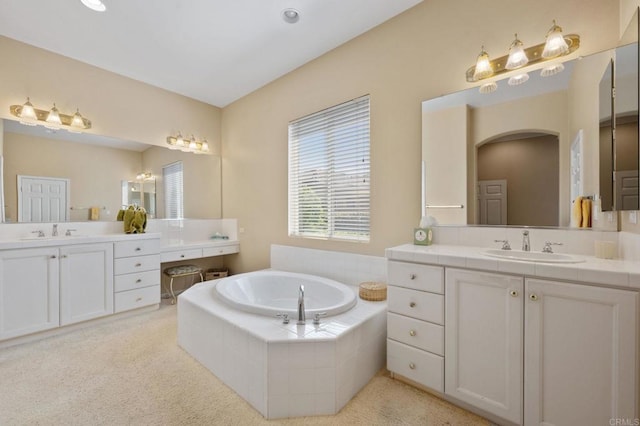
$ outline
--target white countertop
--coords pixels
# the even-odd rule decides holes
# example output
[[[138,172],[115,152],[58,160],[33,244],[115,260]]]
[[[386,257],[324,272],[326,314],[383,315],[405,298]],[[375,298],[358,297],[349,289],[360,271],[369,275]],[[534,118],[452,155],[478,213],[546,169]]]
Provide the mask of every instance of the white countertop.
[[[40,247],[63,246],[69,245],[94,243],[123,241],[160,238],[161,233],[125,234],[108,234],[86,235],[76,235],[68,236],[62,235],[55,237],[33,237],[9,239],[0,241],[0,250],[9,249],[34,248]]]
[[[454,245],[441,245],[421,246],[410,244],[406,244],[386,249],[386,257],[391,260],[433,264],[444,266],[465,268],[504,273],[508,273],[541,278],[577,281],[616,287],[628,287],[640,289],[640,262],[634,261],[599,259],[592,256],[575,255],[585,261],[580,263],[549,263],[509,260],[492,257],[482,253],[489,248]]]
[[[187,240],[171,241],[167,241],[163,240],[161,244],[161,252],[167,252],[176,250],[187,249],[194,249],[212,247],[222,247],[234,245],[238,245],[240,241],[227,239],[228,240],[220,239],[207,239],[209,240],[191,241]]]

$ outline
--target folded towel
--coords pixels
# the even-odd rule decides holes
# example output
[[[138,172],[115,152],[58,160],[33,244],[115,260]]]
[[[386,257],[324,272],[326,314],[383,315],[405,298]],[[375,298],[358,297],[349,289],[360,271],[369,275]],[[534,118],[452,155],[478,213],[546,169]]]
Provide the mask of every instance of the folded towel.
[[[589,228],[592,226],[591,221],[591,211],[592,201],[589,199],[583,199],[582,202],[582,218],[581,227],[584,228]]]
[[[98,207],[90,207],[89,211],[90,213],[90,220],[95,221],[95,220],[99,220],[100,216],[100,208]]]
[[[124,227],[124,232],[127,233],[133,233],[132,221],[133,221],[135,214],[135,207],[131,205],[125,210],[123,215]]]
[[[124,215],[125,211],[124,209],[120,209],[118,212],[117,217],[117,221],[123,221],[124,219]]]
[[[138,208],[135,212],[131,225],[133,228],[133,233],[144,233],[146,228],[147,220],[147,216],[146,212],[144,208]]]
[[[582,206],[583,196],[577,196],[573,203],[572,209],[571,220],[571,226],[576,227],[582,227]]]

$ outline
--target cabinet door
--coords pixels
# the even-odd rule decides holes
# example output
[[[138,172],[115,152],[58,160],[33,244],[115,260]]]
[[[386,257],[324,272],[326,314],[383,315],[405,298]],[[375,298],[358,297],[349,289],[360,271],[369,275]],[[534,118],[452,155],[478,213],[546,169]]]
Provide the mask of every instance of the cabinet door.
[[[445,306],[445,393],[460,400],[516,423],[522,424],[523,326],[523,278],[511,276],[453,269],[446,269]]]
[[[638,296],[636,292],[532,279],[526,279],[525,321],[525,424],[530,425],[608,425],[611,419],[635,419],[638,415],[636,408],[637,399],[636,386],[637,310]]]
[[[112,314],[114,294],[113,289],[113,245],[109,243],[101,243],[99,244],[86,244],[63,247],[59,250],[61,255],[60,308],[60,321],[61,325],[69,324],[107,315]]]
[[[57,327],[59,323],[59,265],[57,248],[28,249],[0,251],[0,339],[5,339]]]

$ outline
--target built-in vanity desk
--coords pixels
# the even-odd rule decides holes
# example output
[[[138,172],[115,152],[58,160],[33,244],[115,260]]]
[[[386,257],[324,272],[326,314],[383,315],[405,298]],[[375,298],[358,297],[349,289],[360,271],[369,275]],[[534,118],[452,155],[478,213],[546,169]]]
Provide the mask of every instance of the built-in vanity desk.
[[[611,419],[635,419],[639,417],[638,368],[640,266],[637,262],[598,259],[588,256],[580,256],[582,263],[558,264],[505,260],[484,255],[484,248],[448,245],[418,246],[408,244],[388,249],[388,368],[396,377],[419,385],[459,405],[477,412],[500,424],[608,425]]]

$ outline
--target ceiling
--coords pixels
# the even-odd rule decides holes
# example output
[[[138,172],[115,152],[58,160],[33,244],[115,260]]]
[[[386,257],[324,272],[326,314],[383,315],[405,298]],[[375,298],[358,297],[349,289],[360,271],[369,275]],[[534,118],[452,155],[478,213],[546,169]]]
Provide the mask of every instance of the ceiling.
[[[217,106],[223,107],[417,4],[423,0],[159,0],[102,0],[108,9],[101,13],[88,9],[78,0],[1,0],[0,5],[0,34],[131,78]],[[294,24],[286,23],[280,15],[285,8],[294,8],[300,12],[300,20]]]

